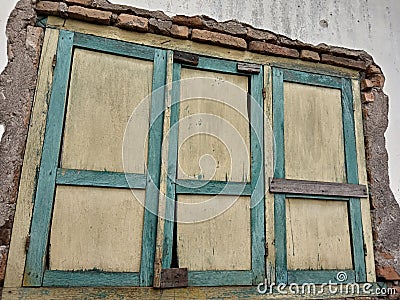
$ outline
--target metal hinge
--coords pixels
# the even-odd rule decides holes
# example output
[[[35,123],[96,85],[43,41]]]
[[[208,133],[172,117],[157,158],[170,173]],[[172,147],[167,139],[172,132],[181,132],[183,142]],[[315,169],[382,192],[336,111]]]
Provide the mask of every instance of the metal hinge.
[[[175,63],[176,62],[184,64],[197,66],[199,62],[199,56],[197,55],[179,51],[174,51],[173,59]]]
[[[25,244],[25,252],[28,252],[30,244],[30,235],[28,235],[27,237],[26,235]]]
[[[188,273],[187,268],[171,268],[169,269],[162,269],[161,274],[160,284],[160,288],[168,288],[183,287],[187,287],[188,285]]]
[[[55,54],[53,58],[52,65],[53,69],[56,65],[57,61],[57,54]]]
[[[267,93],[265,86],[262,90],[263,99],[266,100],[266,91]]]

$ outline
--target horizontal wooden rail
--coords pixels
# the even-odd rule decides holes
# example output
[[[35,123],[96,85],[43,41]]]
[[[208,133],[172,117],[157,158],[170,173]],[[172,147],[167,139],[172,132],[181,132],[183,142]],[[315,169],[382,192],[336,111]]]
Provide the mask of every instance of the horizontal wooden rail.
[[[341,183],[331,182],[309,181],[303,180],[281,179],[279,178],[270,178],[270,182],[269,191],[272,193],[304,194],[312,195],[333,196],[345,197],[364,198],[368,197],[367,187],[364,185]]]

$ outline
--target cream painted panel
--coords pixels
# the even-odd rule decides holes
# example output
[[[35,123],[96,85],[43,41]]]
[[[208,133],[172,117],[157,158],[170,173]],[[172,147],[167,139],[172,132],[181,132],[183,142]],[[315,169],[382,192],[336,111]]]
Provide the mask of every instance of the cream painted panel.
[[[178,198],[179,203],[185,203],[188,207],[184,208],[178,204],[177,215],[179,221],[191,214],[197,215],[202,213],[203,210],[201,205],[208,202],[207,206],[215,211],[219,211],[223,212],[215,217],[198,223],[177,223],[177,250],[179,263],[179,267],[186,268],[191,271],[196,270],[251,270],[251,246],[250,197],[223,196],[219,195],[214,197],[206,195],[179,195]],[[220,207],[228,203],[228,209],[225,211]]]
[[[291,198],[287,198],[286,212],[287,262],[289,270],[308,270],[353,269],[347,206],[347,201],[301,199]]]
[[[248,77],[182,68],[181,94],[178,150],[178,179],[196,179],[245,182],[250,180],[250,129],[248,117],[247,97],[248,85]]]
[[[339,182],[346,182],[342,117],[341,94],[339,89],[319,87],[286,82],[284,84],[284,110],[285,116],[284,125],[285,155],[285,174],[287,179],[294,179]]]
[[[50,239],[50,270],[84,270],[99,269],[104,271],[127,272],[139,272],[140,266],[142,239],[143,219],[144,207],[140,204],[144,202],[145,190],[134,190],[135,197],[129,189],[101,188],[65,186],[58,186],[56,192]]]
[[[149,118],[149,100],[139,105],[143,99],[150,95],[152,88],[152,78],[153,66],[152,62],[80,49],[76,49],[74,53],[63,143],[61,164],[63,168],[97,170],[102,170],[123,172],[122,149],[124,134],[128,121],[133,111],[137,109],[134,122],[135,126],[130,126],[127,133],[134,136],[123,150],[133,154],[126,165],[126,171],[133,173],[144,173],[147,159],[147,137]]]

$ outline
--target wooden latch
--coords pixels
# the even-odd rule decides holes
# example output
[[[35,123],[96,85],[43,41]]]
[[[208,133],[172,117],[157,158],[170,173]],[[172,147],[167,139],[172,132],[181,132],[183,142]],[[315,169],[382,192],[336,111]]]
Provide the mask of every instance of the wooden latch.
[[[237,70],[244,73],[257,74],[259,74],[261,69],[261,65],[248,63],[238,63],[237,66]]]
[[[179,63],[197,66],[199,61],[199,56],[197,55],[179,51],[174,51],[173,59],[174,61]]]
[[[188,285],[188,273],[187,268],[172,268],[168,269],[162,269],[161,273],[160,288],[170,288],[183,287],[187,287]]]

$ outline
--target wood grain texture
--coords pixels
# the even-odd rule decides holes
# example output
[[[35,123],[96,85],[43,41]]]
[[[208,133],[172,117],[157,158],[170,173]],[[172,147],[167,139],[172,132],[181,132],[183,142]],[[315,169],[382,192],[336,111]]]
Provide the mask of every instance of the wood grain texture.
[[[44,275],[43,286],[52,287],[80,287],[84,286],[88,287],[91,286],[95,287],[106,286],[122,286],[126,287],[139,285],[139,273],[117,272],[103,272],[98,270],[84,271],[52,271],[46,270]]]
[[[363,127],[362,111],[361,107],[360,86],[359,80],[352,80],[353,101],[355,124],[355,130],[357,153],[357,158],[359,182],[361,184],[368,185],[367,177],[365,154]],[[376,280],[374,257],[372,230],[369,197],[365,199],[361,199],[361,208],[364,242],[366,247],[365,256],[366,272],[367,282],[375,282]]]
[[[317,200],[292,198],[287,198],[286,203],[286,224],[287,254],[288,270],[320,270],[353,269],[352,258],[352,253],[350,239],[350,229],[347,202],[343,201]]]
[[[284,133],[285,155],[285,178],[290,179],[309,180],[331,182],[346,182],[346,177],[344,143],[342,120],[342,115],[341,94],[339,89],[310,86],[294,83],[284,82]]]
[[[55,67],[47,118],[45,135],[42,150],[42,157],[39,172],[30,232],[30,242],[27,255],[23,284],[29,286],[41,286],[46,265],[46,259],[51,218],[51,214],[53,206],[56,173],[60,151],[61,138],[67,97],[69,71],[71,66],[73,47],[73,33],[68,31],[60,31],[57,49],[56,63]]]
[[[138,272],[140,268],[140,259],[141,255],[143,220],[145,190],[135,190],[133,195],[132,190],[121,189],[63,186],[58,186],[56,192],[50,239],[50,248],[49,263],[50,270],[90,270],[95,269],[114,272]]]
[[[368,197],[367,188],[365,185],[351,184],[339,183],[331,182],[313,181],[301,180],[285,179],[278,178],[270,180],[270,192],[277,193],[305,194],[314,195],[338,196],[345,197],[357,197],[364,198]]]
[[[159,288],[161,285],[161,280],[162,264],[164,249],[164,244],[165,232],[164,228],[169,219],[165,221],[167,205],[167,194],[168,172],[169,139],[164,139],[162,144],[161,163],[160,185],[159,202],[158,215],[157,230],[156,245],[154,263],[154,274],[153,287]],[[167,58],[166,84],[165,95],[165,109],[164,113],[163,136],[164,137],[168,136],[168,132],[170,127],[171,117],[172,92],[173,70],[173,63],[174,55],[173,51],[167,51]]]
[[[147,132],[149,124],[149,101],[144,105],[138,104],[152,92],[153,63],[148,61],[80,49],[75,49],[71,77],[70,90],[65,124],[61,162],[62,168],[104,171],[123,172],[124,168],[122,160],[122,153],[125,129],[132,113],[136,108],[140,109],[140,113],[135,114],[135,127],[129,125],[127,133],[136,137],[128,140],[129,144],[124,146],[124,151],[132,154],[129,160],[125,160],[125,172],[145,174],[147,157]],[[96,73],[100,76],[92,76]]]
[[[273,176],[274,170],[274,160],[273,156],[274,142],[272,127],[273,118],[272,120],[272,69],[268,66],[264,66],[264,87],[265,91],[264,108],[264,153],[265,187],[269,187],[269,177]],[[266,277],[269,282],[275,282],[275,257],[274,244],[275,240],[274,229],[274,194],[269,192],[269,188],[265,188],[265,218],[266,258]]]
[[[330,65],[278,57],[259,54],[247,51],[243,51],[206,44],[198,43],[187,40],[176,39],[171,37],[147,33],[145,34],[138,32],[124,30],[113,26],[104,26],[71,19],[64,19],[52,16],[48,16],[47,26],[67,29],[73,31],[106,37],[130,42],[133,41],[140,44],[175,50],[225,59],[262,64],[266,64],[279,67],[283,67],[312,72],[316,70],[320,73],[330,75],[335,74],[339,76],[358,78],[360,72],[353,70]]]
[[[146,179],[145,175],[141,174],[131,174],[115,172],[108,172],[80,170],[64,169],[58,168],[57,171],[56,183],[64,185],[94,186],[101,187],[131,188],[145,189],[146,185]]]
[[[22,281],[24,269],[26,254],[25,246],[26,238],[29,234],[33,205],[33,201],[36,187],[37,173],[40,163],[46,123],[46,119],[48,107],[48,99],[53,77],[53,58],[56,53],[59,33],[59,30],[50,29],[46,29],[42,50],[42,54],[39,65],[38,78],[29,129],[21,174],[20,183],[14,220],[8,257],[6,274],[5,276],[4,287],[17,287],[22,285]]]
[[[186,203],[185,207],[178,205],[177,210],[178,219],[182,220],[193,214],[198,220],[202,211],[202,202],[207,201],[213,201],[206,206],[215,211],[222,211],[225,207],[228,209],[216,217],[199,223],[177,223],[177,244],[178,256],[180,267],[186,268],[190,271],[221,270],[251,270],[251,239],[250,216],[250,197],[216,196],[213,198],[209,196],[203,196],[179,195],[177,200],[181,203]]]
[[[164,299],[227,299],[264,299],[268,296],[268,299],[288,299],[289,287],[284,288],[282,293],[273,293],[269,294],[269,290],[265,290],[267,294],[260,294],[254,286],[228,286],[226,287],[193,287],[173,289],[136,288],[110,287],[55,288],[7,288],[3,290],[3,299],[8,300],[30,299],[34,300],[38,299],[42,300],[53,299],[51,300],[66,299],[116,299],[120,300],[131,299],[147,299],[151,300]],[[308,294],[303,294],[293,295],[293,299],[334,299],[350,297],[371,296],[367,294],[360,293],[356,294],[352,293],[335,293],[329,292],[328,286],[322,287],[317,285],[317,290],[322,292],[316,295]],[[378,288],[379,284],[372,284],[372,288]],[[262,289],[266,288],[262,285]]]
[[[180,115],[178,145],[179,149],[178,156],[178,179],[195,179],[244,182],[250,181],[250,133],[248,117],[247,104],[248,77],[188,69],[183,68],[181,74],[182,80],[190,79],[193,83],[189,84],[181,83],[181,92]],[[192,79],[202,77],[208,79]]]
[[[261,65],[248,63],[238,63],[237,66],[237,70],[240,72],[253,74],[257,74],[260,73],[261,69]]]

